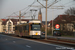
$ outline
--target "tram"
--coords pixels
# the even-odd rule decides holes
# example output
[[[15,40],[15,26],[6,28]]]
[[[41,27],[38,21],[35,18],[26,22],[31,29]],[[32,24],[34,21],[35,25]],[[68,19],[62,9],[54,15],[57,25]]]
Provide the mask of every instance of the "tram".
[[[24,36],[35,38],[40,38],[41,36],[41,21],[39,20],[30,20],[28,23],[16,25],[15,28],[15,35],[17,35],[21,37]]]

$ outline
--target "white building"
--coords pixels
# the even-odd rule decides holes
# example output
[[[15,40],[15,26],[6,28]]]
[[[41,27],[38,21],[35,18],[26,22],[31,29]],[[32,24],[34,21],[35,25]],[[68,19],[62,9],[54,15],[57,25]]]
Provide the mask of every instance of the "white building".
[[[2,22],[2,28],[1,27],[0,29],[2,29],[2,33],[3,32],[12,34],[10,33],[13,33],[14,35],[15,29],[15,25],[18,24],[19,24],[19,19],[7,19],[7,20]],[[21,19],[21,23],[27,23],[29,20],[30,19]]]
[[[0,33],[3,31],[2,26],[2,20],[0,18]]]

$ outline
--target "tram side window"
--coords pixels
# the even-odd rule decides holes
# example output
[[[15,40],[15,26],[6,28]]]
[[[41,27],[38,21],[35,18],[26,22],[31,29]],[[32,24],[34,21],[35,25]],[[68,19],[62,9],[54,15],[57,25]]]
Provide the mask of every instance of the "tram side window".
[[[29,26],[27,25],[25,26],[23,26],[23,30],[28,30],[29,28]]]
[[[27,31],[29,28],[29,26],[27,24],[26,27],[25,27]]]
[[[17,26],[16,25],[15,30],[17,30]]]
[[[23,26],[23,30],[25,30],[26,26]]]
[[[22,30],[22,27],[19,27],[19,31],[21,34]]]

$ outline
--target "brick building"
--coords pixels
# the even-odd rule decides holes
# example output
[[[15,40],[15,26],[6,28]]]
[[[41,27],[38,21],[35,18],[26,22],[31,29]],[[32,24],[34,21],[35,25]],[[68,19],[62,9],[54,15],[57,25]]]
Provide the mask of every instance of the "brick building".
[[[55,25],[58,24],[60,25],[60,30],[69,31],[75,31],[75,16],[69,15],[58,15],[53,21],[53,27],[55,30]],[[52,21],[49,22],[50,26],[50,29],[52,29]]]

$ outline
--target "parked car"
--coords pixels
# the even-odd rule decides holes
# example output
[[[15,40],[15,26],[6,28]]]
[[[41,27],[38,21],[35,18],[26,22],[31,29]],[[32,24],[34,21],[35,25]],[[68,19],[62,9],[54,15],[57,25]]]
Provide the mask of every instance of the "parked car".
[[[61,36],[61,32],[59,31],[53,31],[53,36]]]
[[[45,35],[45,32],[42,32],[41,35]]]

